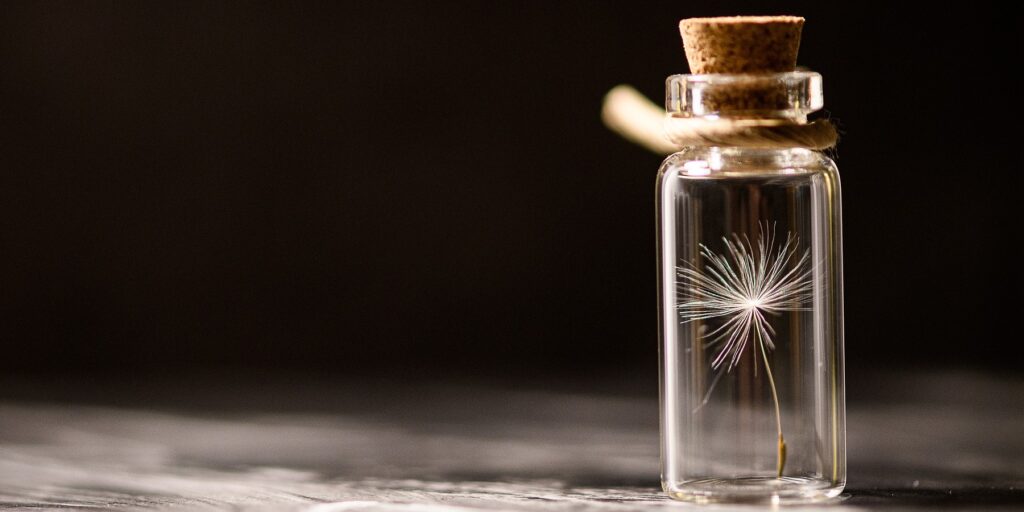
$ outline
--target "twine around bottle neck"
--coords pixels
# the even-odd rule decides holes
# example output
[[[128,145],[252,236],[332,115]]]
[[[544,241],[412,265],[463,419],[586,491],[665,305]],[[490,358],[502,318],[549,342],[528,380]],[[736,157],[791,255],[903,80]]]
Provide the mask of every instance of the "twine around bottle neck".
[[[805,148],[815,150],[823,150],[835,146],[838,139],[838,134],[833,124],[828,120],[822,119],[809,122],[801,119],[779,118],[680,117],[671,114],[666,116],[664,124],[665,136],[670,142],[680,148],[698,146],[720,146],[763,148]]]

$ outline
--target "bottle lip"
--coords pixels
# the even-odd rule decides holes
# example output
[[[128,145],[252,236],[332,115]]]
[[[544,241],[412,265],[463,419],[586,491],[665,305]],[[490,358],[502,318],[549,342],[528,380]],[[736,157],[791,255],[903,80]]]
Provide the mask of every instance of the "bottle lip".
[[[692,82],[704,82],[731,83],[754,82],[762,81],[766,78],[791,82],[805,80],[816,77],[820,80],[820,73],[804,69],[787,72],[771,73],[720,73],[698,74],[679,74],[671,75],[669,79],[680,77]]]
[[[822,77],[818,72],[799,70],[790,72],[757,74],[676,74],[666,78],[666,110],[668,114],[677,117],[756,117],[785,118],[803,120],[809,113],[819,110],[823,107]]]

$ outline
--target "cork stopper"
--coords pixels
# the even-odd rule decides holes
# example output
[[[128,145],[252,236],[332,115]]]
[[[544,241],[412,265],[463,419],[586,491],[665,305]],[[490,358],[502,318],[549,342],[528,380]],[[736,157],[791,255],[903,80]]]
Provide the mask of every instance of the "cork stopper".
[[[679,27],[691,73],[698,74],[721,73],[775,73],[793,71],[795,68],[804,18],[795,16],[738,16],[734,17],[691,18],[680,21]]]
[[[791,108],[792,100],[787,90],[778,80],[779,74],[795,71],[804,18],[795,16],[738,16],[734,17],[692,18],[682,20],[679,25],[687,60],[692,74],[717,74],[742,75],[746,77],[734,84],[706,90],[702,99],[705,108],[720,114],[754,117],[771,116],[770,112],[781,112]]]

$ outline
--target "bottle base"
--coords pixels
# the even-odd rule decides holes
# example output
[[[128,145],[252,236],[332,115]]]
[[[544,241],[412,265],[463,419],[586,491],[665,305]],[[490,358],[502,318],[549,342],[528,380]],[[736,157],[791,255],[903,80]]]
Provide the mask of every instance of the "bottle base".
[[[825,479],[802,477],[739,477],[741,478],[693,480],[674,485],[666,485],[666,490],[670,497],[678,500],[701,504],[708,503],[792,504],[811,503],[818,503],[837,499],[846,484]]]

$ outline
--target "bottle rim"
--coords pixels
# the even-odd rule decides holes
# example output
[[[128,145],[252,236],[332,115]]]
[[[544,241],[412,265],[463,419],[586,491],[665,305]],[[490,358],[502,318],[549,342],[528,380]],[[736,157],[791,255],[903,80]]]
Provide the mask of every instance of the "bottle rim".
[[[808,114],[820,110],[823,106],[822,76],[816,72],[804,70],[790,72],[759,74],[676,74],[666,78],[666,113],[676,117],[760,117],[805,120]]]

